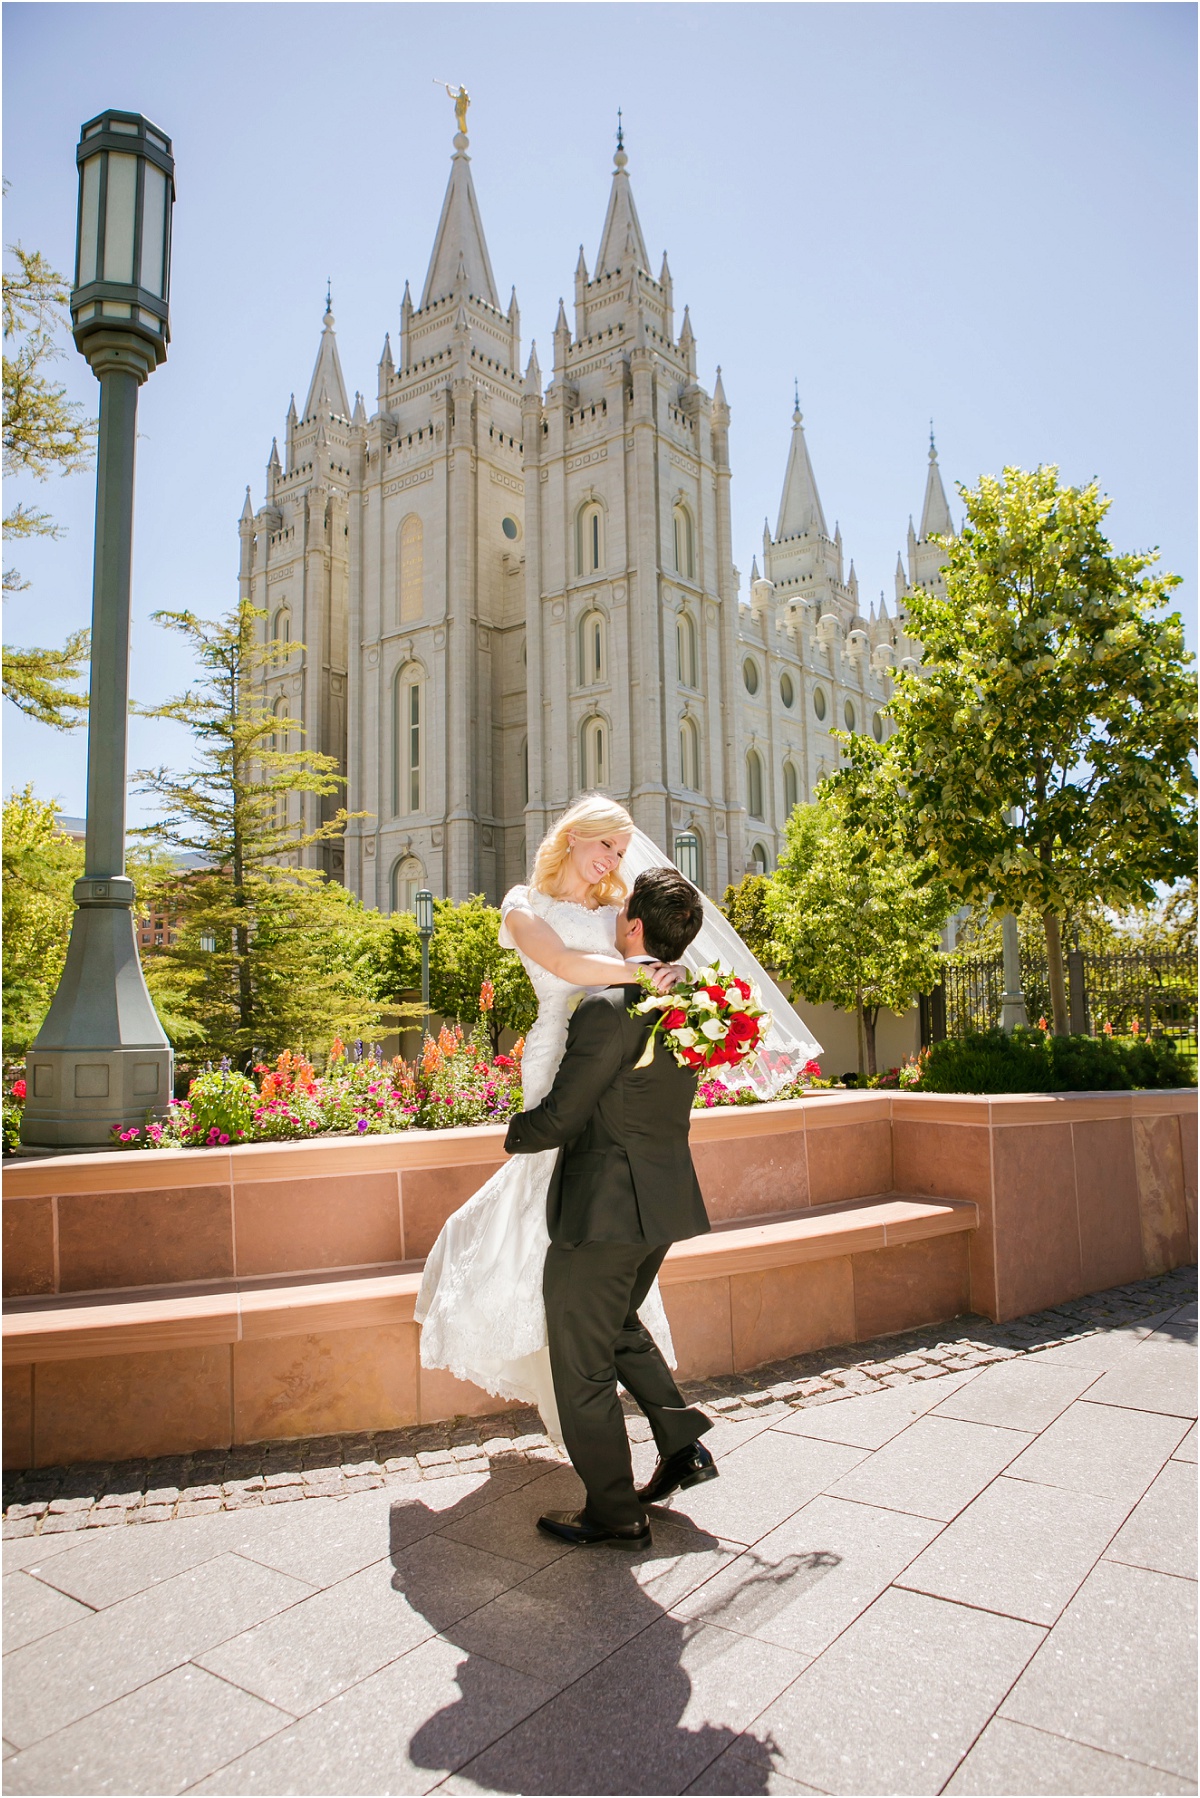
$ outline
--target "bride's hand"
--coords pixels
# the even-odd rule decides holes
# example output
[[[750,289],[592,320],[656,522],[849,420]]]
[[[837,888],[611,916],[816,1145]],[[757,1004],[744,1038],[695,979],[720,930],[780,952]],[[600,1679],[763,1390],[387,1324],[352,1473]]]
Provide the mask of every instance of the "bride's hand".
[[[682,964],[654,963],[648,969],[645,963],[628,963],[627,965],[632,971],[632,978],[636,980],[638,972],[647,971],[655,991],[661,995],[670,992],[677,983],[686,976],[687,970]]]

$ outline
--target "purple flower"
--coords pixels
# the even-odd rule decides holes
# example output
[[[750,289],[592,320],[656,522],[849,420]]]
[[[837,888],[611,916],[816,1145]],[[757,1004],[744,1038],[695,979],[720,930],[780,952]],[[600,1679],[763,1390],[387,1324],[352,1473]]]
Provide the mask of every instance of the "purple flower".
[[[360,1117],[357,1122],[356,1128],[359,1133],[365,1133],[369,1126],[369,1120],[365,1117]]]

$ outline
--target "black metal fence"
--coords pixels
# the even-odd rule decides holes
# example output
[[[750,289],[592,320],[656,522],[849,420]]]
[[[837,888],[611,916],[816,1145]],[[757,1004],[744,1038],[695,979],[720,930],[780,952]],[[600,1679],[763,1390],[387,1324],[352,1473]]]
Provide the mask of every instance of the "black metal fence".
[[[1070,1024],[1073,1033],[1100,1035],[1107,1025],[1115,1035],[1145,1034],[1165,1036],[1195,1045],[1197,1037],[1197,983],[1195,962],[1188,954],[1130,949],[1112,954],[1073,950],[1065,956]],[[922,1044],[999,1025],[1004,985],[1002,956],[951,955],[946,958],[941,983],[920,1001]],[[1020,961],[1023,997],[1030,1025],[1052,1016],[1047,958],[1022,946]]]

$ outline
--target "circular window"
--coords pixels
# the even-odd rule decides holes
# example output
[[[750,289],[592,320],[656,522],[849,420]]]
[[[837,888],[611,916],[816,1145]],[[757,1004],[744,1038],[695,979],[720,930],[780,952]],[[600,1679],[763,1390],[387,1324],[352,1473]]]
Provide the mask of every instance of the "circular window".
[[[745,688],[751,696],[757,692],[759,684],[759,675],[756,663],[750,657],[743,662],[743,675]]]
[[[873,716],[871,728],[874,739],[877,743],[881,743],[883,739],[883,725],[881,715],[877,713]]]
[[[818,686],[813,690],[813,704],[815,714],[818,720],[824,720],[827,708],[826,699],[823,689]]]
[[[795,692],[793,683],[789,674],[785,671],[780,678],[780,692],[782,701],[785,707],[790,709],[794,704]]]
[[[855,714],[854,707],[851,701],[847,700],[844,707],[844,718],[847,729],[853,731],[855,728]]]
[[[502,520],[502,530],[504,534],[510,541],[514,541],[519,537],[520,529],[517,521],[509,515]]]

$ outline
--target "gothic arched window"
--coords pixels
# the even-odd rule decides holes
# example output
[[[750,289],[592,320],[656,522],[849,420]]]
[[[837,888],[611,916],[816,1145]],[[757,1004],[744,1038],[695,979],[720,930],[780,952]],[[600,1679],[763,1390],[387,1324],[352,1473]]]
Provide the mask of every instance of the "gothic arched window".
[[[674,861],[680,872],[697,887],[703,887],[703,856],[702,841],[698,833],[693,828],[676,835],[674,843]]]
[[[288,749],[288,732],[284,723],[288,716],[288,701],[282,695],[275,700],[272,710],[276,725],[268,742],[269,749],[276,754],[285,754]],[[288,797],[285,790],[275,794],[273,818],[276,829],[281,830],[286,827],[288,816]],[[279,770],[270,766],[266,771],[268,778],[276,776]]]
[[[393,683],[393,811],[395,815],[418,813],[422,810],[423,740],[423,682],[420,667],[415,663],[408,663],[398,670]]]
[[[577,516],[577,533],[576,556],[577,574],[585,576],[600,570],[604,567],[604,527],[603,510],[597,501],[589,501],[582,506]]]
[[[695,578],[695,535],[692,517],[687,507],[681,503],[675,506],[673,512],[675,564],[676,571],[685,578],[691,580]]]
[[[411,513],[400,525],[398,537],[399,620],[403,623],[419,620],[424,612],[423,523],[417,515]]]
[[[797,770],[791,760],[786,760],[783,767],[785,811],[788,817],[799,802],[799,786]]]
[[[285,604],[277,610],[272,621],[272,637],[279,645],[291,645],[291,631],[290,610]]]
[[[607,680],[607,642],[606,621],[603,614],[596,610],[589,610],[581,618],[578,629],[578,679],[581,686],[593,685]]]
[[[580,778],[582,790],[591,791],[606,787],[610,781],[608,735],[606,722],[598,716],[592,715],[583,721],[580,732]]]
[[[391,912],[414,910],[415,896],[425,885],[424,867],[418,858],[409,855],[399,858],[391,869],[389,898]]]
[[[754,873],[765,876],[769,868],[769,856],[766,848],[762,843],[756,842],[752,849],[752,862]]]
[[[699,737],[695,722],[691,717],[685,716],[680,723],[680,751],[682,784],[693,791],[701,791],[699,744]]]
[[[699,685],[698,674],[697,637],[695,624],[690,614],[684,610],[677,618],[677,655],[678,677],[681,684],[694,689]]]
[[[746,757],[748,810],[751,817],[758,820],[764,820],[763,795],[763,774],[761,758],[756,749],[751,749]]]

